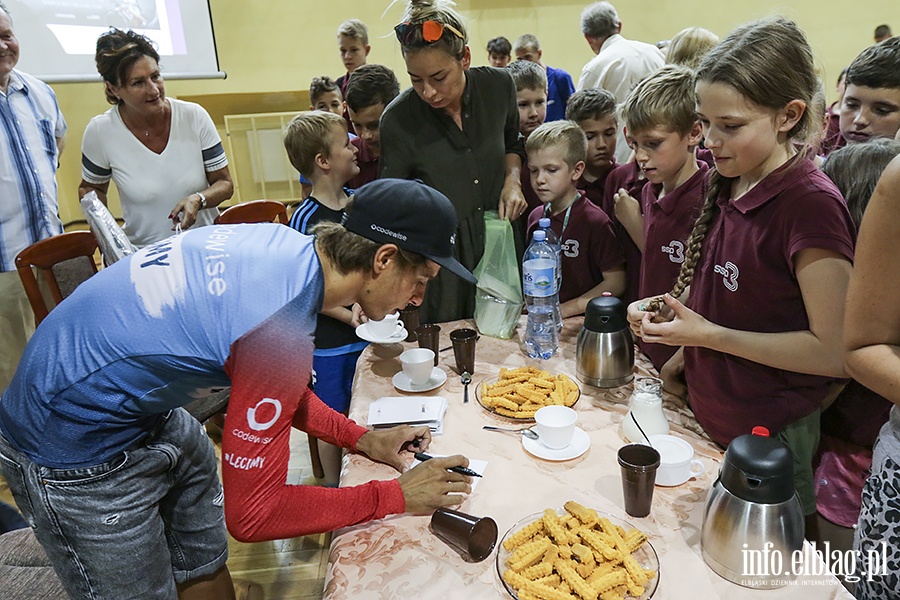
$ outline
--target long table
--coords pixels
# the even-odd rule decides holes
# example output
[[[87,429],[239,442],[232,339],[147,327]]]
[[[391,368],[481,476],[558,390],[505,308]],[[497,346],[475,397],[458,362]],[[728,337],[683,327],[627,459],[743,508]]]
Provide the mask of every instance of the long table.
[[[609,389],[594,388],[578,381],[582,394],[575,407],[579,417],[578,424],[592,440],[588,452],[568,462],[549,462],[527,454],[518,436],[481,430],[483,425],[512,426],[520,425],[485,410],[475,400],[474,385],[470,385],[470,402],[463,405],[463,388],[450,350],[440,353],[441,366],[448,374],[447,383],[426,395],[445,396],[449,402],[443,435],[434,437],[428,452],[438,455],[459,454],[488,461],[483,479],[458,510],[478,516],[491,516],[497,523],[501,536],[520,519],[571,500],[613,515],[646,532],[660,559],[659,584],[654,599],[714,598],[853,598],[831,575],[799,576],[794,584],[775,590],[751,590],[720,578],[701,558],[700,533],[705,500],[717,474],[724,452],[704,434],[684,402],[666,394],[663,408],[671,426],[671,433],[690,442],[706,469],[702,475],[674,488],[655,487],[651,515],[638,520],[625,514],[617,451],[625,442],[620,427],[627,410],[632,385]],[[329,599],[393,598],[466,598],[509,598],[497,573],[494,554],[482,563],[468,563],[429,530],[429,516],[397,515],[336,531],[331,544],[324,596]],[[508,341],[482,336],[477,344],[474,384],[497,376],[501,367],[512,368],[531,364],[575,378],[575,349],[582,318],[566,319],[557,356],[545,361],[528,359],[517,336]],[[370,402],[380,397],[406,395],[393,387],[391,377],[401,369],[398,354],[416,344],[371,345],[357,363],[350,417],[365,425]],[[343,459],[340,486],[349,486],[398,476],[395,470],[349,453]],[[440,348],[450,347],[449,333],[458,327],[473,327],[471,320],[442,324]],[[638,352],[635,375],[656,375],[651,363]]]

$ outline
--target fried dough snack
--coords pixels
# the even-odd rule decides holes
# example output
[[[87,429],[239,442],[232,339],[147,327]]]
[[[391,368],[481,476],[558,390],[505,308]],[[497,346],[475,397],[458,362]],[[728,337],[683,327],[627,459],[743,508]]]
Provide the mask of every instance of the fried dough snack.
[[[568,376],[561,374],[554,377],[548,372],[531,366],[514,369],[501,369],[498,381],[491,384],[483,383],[481,390],[481,401],[484,406],[501,415],[513,418],[526,419],[533,418],[536,411],[544,406],[555,405],[572,406],[578,399],[578,387]]]
[[[645,585],[657,575],[656,571],[643,568],[632,555],[647,539],[647,535],[635,528],[627,531],[602,517],[595,511],[573,501],[565,502],[566,515],[560,516],[552,509],[545,510],[542,517],[512,534],[502,545],[510,552],[503,578],[515,591],[520,600],[622,600],[626,597],[640,597],[645,591]]]

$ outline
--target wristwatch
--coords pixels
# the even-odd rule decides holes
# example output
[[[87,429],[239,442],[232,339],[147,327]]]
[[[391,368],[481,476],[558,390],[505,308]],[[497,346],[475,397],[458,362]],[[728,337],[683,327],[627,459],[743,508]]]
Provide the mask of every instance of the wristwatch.
[[[201,192],[197,192],[195,193],[200,199],[200,205],[199,209],[201,210],[206,208],[207,206],[207,199],[205,195]]]

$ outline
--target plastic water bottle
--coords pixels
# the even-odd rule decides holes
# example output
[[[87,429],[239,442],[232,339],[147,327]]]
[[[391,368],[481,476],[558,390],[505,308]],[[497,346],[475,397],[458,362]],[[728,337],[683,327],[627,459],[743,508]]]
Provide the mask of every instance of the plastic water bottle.
[[[556,289],[558,294],[561,289],[562,271],[562,264],[561,241],[554,231],[551,227],[551,220],[547,217],[539,218],[538,227],[545,232],[547,243],[555,250],[557,258]],[[557,328],[560,332],[562,328],[562,321],[560,312],[558,310],[556,314],[557,320]]]
[[[525,340],[526,353],[533,358],[548,359],[558,351],[558,334],[557,323],[559,312],[557,277],[558,264],[555,250],[547,243],[545,231],[538,229],[533,234],[533,240],[526,250],[523,261],[523,289],[526,303],[527,317]]]

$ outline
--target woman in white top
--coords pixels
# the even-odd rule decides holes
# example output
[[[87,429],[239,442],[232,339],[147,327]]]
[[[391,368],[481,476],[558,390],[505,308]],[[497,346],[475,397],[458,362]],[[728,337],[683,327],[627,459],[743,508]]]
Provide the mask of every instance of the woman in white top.
[[[95,58],[98,70],[105,82],[106,99],[115,106],[91,120],[85,131],[82,144],[82,179],[79,189],[79,198],[93,190],[105,204],[110,178],[115,182],[120,197],[127,236],[139,248],[172,235],[173,225],[180,222],[182,228],[211,224],[219,212],[214,207],[233,196],[233,186],[221,140],[208,113],[197,104],[166,98],[164,82],[158,64],[159,56],[148,38],[130,31],[112,29],[98,38]]]

